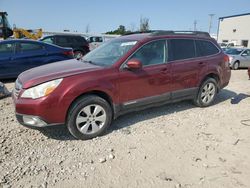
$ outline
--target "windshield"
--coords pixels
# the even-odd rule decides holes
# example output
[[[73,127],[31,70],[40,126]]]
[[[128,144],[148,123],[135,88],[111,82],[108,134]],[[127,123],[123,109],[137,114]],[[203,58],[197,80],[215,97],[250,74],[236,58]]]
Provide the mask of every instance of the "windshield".
[[[224,52],[227,54],[232,55],[238,55],[244,50],[240,49],[230,48],[232,49],[228,49]]]
[[[138,41],[121,41],[113,40],[115,41],[110,41],[102,45],[89,53],[85,56],[83,57],[82,61],[88,62],[91,63],[102,66],[111,66],[116,62],[132,48],[137,42]]]

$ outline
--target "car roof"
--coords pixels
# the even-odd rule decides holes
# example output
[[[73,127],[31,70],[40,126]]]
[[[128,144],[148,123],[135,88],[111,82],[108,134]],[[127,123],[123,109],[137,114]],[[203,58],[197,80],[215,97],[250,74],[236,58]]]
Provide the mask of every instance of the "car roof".
[[[45,46],[47,46],[59,48],[65,48],[63,47],[62,47],[52,44],[47,43],[40,41],[28,39],[9,39],[11,40],[6,40],[0,41],[0,45],[2,42],[2,44],[4,43],[8,43],[23,42],[35,43]]]
[[[45,43],[36,40],[28,39],[9,39],[1,41],[0,42],[1,43],[7,43],[22,42],[27,42],[36,43],[40,43],[44,44]]]
[[[206,32],[180,31],[150,31],[146,33],[134,33],[122,36],[116,39],[117,40],[133,40],[142,42],[154,39],[169,38],[182,38],[203,39],[210,40],[212,39],[208,33]]]

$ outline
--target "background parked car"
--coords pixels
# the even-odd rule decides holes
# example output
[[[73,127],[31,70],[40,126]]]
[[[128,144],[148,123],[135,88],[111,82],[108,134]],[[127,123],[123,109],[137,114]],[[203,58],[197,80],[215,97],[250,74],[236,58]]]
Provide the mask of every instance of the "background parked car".
[[[75,58],[79,59],[90,51],[89,49],[89,45],[87,41],[84,37],[77,35],[52,35],[54,36],[49,36],[45,37],[40,40],[41,41],[51,44],[54,44],[63,47],[69,47],[73,48],[74,56]]]
[[[104,41],[104,37],[100,36],[92,36],[90,37],[86,40],[90,43],[89,44],[90,51],[96,48],[101,45]]]
[[[65,60],[73,58],[73,52],[71,48],[63,48],[58,46],[52,45],[37,41],[29,40],[6,40],[0,42],[0,79],[15,78],[22,72],[28,69],[53,62]]]
[[[250,66],[250,49],[242,48],[230,48],[225,51],[225,52],[229,57],[230,63],[230,67],[235,70],[241,67],[244,68],[246,68]]]

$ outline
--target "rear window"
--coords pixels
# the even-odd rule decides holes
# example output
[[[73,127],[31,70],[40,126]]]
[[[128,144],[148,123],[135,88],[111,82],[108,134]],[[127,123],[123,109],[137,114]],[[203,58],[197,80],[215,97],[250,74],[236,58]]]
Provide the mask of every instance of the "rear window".
[[[219,49],[211,42],[209,41],[199,40],[194,41],[196,42],[196,46],[197,54],[198,57],[205,56],[213,55],[219,53]]]
[[[83,37],[77,36],[79,37],[72,37],[73,41],[76,43],[87,43],[86,39]]]
[[[46,43],[53,44],[54,44],[54,38],[52,37],[48,37],[41,40],[42,41]]]
[[[172,39],[168,42],[170,42],[170,61],[181,60],[192,58],[194,58],[196,56],[195,53],[195,45],[194,40],[190,39]]]

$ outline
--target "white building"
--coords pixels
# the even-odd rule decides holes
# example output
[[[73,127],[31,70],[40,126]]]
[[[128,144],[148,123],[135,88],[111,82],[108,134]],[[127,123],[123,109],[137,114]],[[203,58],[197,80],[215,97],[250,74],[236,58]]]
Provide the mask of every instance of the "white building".
[[[221,43],[233,43],[234,45],[241,46],[249,47],[250,49],[250,13],[246,13],[246,14],[233,15],[231,16],[221,17],[219,18],[218,35],[218,42]]]

